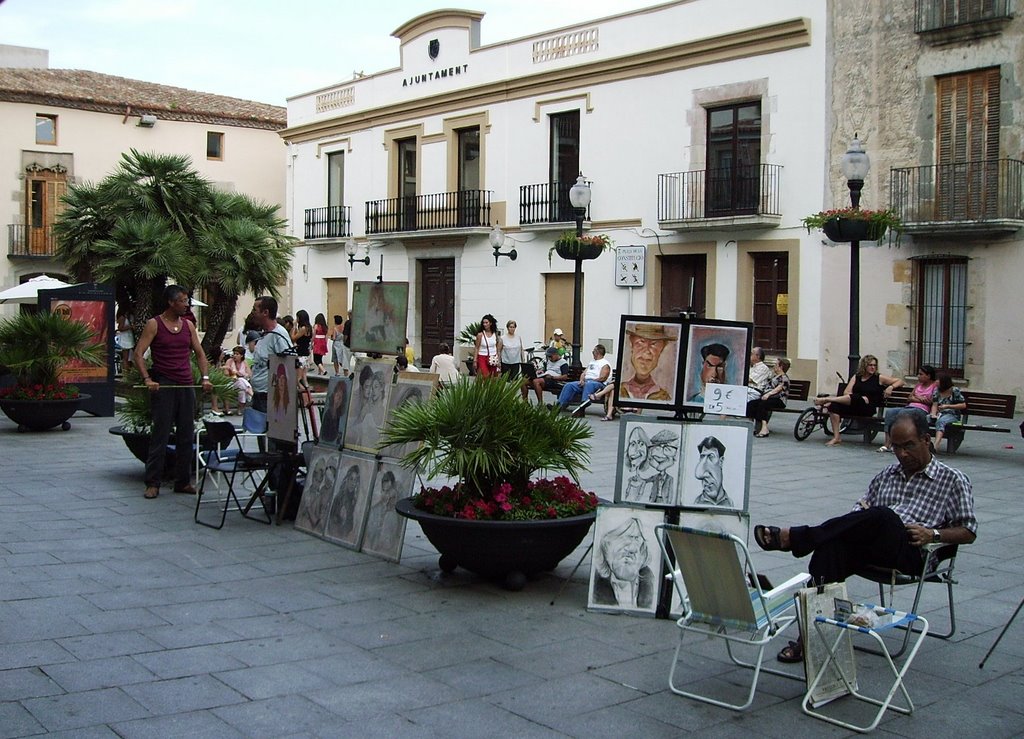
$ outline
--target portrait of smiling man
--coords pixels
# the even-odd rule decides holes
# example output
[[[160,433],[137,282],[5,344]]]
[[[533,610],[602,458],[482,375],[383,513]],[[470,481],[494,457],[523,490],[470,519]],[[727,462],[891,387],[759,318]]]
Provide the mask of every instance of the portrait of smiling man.
[[[625,328],[625,336],[628,349],[628,365],[622,368],[623,379],[619,387],[619,397],[671,404],[675,396],[676,359],[678,355],[678,327],[670,324],[627,322]],[[658,372],[661,365],[661,383],[655,376]],[[666,347],[672,350],[665,354]]]

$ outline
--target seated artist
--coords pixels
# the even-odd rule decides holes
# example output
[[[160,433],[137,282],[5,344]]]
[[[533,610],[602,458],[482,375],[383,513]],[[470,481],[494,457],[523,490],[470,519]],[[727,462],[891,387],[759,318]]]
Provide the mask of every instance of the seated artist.
[[[815,526],[796,526],[789,528],[759,525],[754,528],[754,539],[762,549],[788,551],[796,558],[812,554],[808,567],[813,582],[819,584],[843,581],[866,565],[894,568],[905,574],[921,574],[926,554],[922,547],[926,543],[969,544],[975,540],[977,529],[971,483],[965,474],[944,464],[932,455],[927,417],[902,409],[891,428],[892,447],[898,461],[888,466],[873,478],[865,495],[857,502],[852,511]],[[792,642],[778,654],[781,662],[800,662],[803,657],[802,641]]]
[[[534,378],[524,383],[522,387],[522,396],[524,400],[528,398],[528,388],[533,387],[539,404],[543,405],[543,394],[545,390],[556,394],[560,392],[563,383],[568,381],[569,365],[562,357],[558,347],[549,347],[546,352],[546,362],[544,370]]]

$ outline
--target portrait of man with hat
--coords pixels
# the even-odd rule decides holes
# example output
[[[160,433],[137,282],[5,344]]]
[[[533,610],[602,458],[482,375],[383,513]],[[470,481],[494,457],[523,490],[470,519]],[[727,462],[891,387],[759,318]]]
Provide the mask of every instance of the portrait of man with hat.
[[[678,350],[679,327],[669,324],[655,323],[627,322],[625,327],[627,354],[624,365],[628,359],[628,369],[624,367],[618,397],[661,402],[672,404],[675,393],[675,381]],[[666,355],[662,362],[664,350],[671,345],[677,350]],[[661,383],[655,377],[656,373],[663,378]]]

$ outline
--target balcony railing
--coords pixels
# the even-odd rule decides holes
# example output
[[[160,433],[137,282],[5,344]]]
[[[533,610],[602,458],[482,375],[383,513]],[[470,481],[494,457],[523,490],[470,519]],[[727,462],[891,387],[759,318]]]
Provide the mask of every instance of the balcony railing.
[[[351,236],[350,206],[328,206],[324,207],[305,209],[304,236],[306,240],[314,239],[343,238]]]
[[[1012,17],[1010,0],[917,0],[915,11],[915,33],[927,33],[953,29],[965,26],[995,24],[1001,25]]]
[[[890,207],[902,220],[908,231],[923,233],[934,230],[951,231],[1014,231],[1024,225],[1024,162],[1010,159],[993,159],[958,163],[891,169]]]
[[[377,234],[490,226],[490,211],[491,205],[490,190],[463,190],[452,192],[384,199],[366,202],[366,234]]]
[[[30,226],[11,223],[8,227],[8,242],[9,246],[8,253],[10,257],[52,257],[56,255],[56,241],[51,226]]]
[[[677,222],[740,216],[780,216],[780,191],[781,165],[762,164],[758,165],[663,174],[658,176],[658,219],[662,222]]]
[[[520,225],[548,223],[574,222],[575,213],[568,196],[569,191],[576,181],[570,182],[552,182],[520,186]],[[583,220],[591,221],[589,205]]]

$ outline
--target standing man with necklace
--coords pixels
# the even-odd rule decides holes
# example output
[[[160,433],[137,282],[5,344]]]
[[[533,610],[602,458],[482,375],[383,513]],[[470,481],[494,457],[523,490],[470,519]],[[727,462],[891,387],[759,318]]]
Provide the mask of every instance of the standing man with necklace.
[[[191,481],[191,450],[193,441],[195,394],[189,353],[194,352],[202,375],[203,391],[212,391],[207,359],[202,349],[195,324],[185,319],[190,303],[187,291],[178,285],[168,285],[163,292],[164,311],[147,321],[135,349],[134,363],[151,395],[152,419],[153,425],[145,471],[145,498],[152,499],[158,497],[163,474],[166,449],[172,423],[175,427],[176,462],[174,492],[196,494]],[[146,367],[144,356],[147,350],[151,350],[152,369]]]

